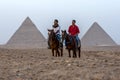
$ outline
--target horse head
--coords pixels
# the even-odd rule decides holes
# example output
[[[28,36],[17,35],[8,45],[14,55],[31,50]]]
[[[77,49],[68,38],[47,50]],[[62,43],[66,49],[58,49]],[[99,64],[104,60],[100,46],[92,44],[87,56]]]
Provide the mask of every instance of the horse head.
[[[62,34],[62,41],[64,41],[65,40],[67,35],[68,35],[66,31],[67,30],[61,30]]]
[[[56,37],[53,29],[48,29],[48,32],[49,40],[53,40],[51,41],[55,40]]]
[[[75,44],[73,42],[73,37],[69,35],[66,31],[67,30],[61,30],[62,34],[62,43],[65,39],[65,43],[70,46]]]

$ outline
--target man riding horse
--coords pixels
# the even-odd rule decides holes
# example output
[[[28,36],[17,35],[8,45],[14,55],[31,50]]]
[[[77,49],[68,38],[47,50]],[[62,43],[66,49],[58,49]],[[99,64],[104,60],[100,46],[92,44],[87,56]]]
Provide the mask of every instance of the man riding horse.
[[[57,40],[60,42],[61,38],[60,37],[60,27],[58,23],[58,20],[56,18],[54,21],[53,27],[52,25],[53,29],[53,30],[56,35]],[[48,49],[50,49],[50,44],[48,39]],[[48,34],[49,34],[49,33],[48,32]]]
[[[72,25],[70,25],[68,31],[70,36],[76,40],[74,40],[75,42],[76,50],[80,45],[80,40],[78,36],[78,35],[80,32],[79,27],[75,24],[76,22],[76,20],[72,20]],[[67,44],[65,45],[67,46]],[[68,47],[66,47],[66,48],[67,48]]]

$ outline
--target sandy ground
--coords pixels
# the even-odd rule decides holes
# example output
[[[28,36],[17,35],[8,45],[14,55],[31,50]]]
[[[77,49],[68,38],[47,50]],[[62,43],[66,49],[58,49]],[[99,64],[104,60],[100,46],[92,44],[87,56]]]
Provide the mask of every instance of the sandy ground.
[[[20,50],[16,49],[0,49],[0,80],[120,80],[120,52],[110,51],[82,51],[81,56],[81,58],[68,58],[68,54],[66,50],[64,50],[64,55],[61,59],[61,57],[52,57],[51,51],[47,49],[24,49]]]

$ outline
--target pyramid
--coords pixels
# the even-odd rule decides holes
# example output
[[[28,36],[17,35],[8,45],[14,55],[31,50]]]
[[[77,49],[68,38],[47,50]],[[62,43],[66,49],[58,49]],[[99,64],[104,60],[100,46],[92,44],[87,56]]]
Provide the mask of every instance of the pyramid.
[[[94,24],[93,22],[93,25],[91,27],[83,37],[82,36],[81,42],[82,46],[110,46],[117,45],[112,39],[100,26],[96,21]]]
[[[35,25],[28,16],[24,21],[20,27],[14,34],[8,42],[7,45],[10,47],[16,47],[27,48],[25,47],[29,48],[27,47],[36,48],[37,48],[45,46],[46,40],[39,30],[37,29]]]

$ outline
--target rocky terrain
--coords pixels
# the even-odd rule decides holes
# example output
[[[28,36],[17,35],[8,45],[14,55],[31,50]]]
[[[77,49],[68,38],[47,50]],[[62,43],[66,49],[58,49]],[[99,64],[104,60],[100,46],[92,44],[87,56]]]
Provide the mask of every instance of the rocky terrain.
[[[120,52],[118,51],[82,51],[81,54],[81,58],[70,58],[68,57],[68,53],[65,49],[64,52],[64,56],[62,57],[53,57],[51,53],[51,50],[45,49],[20,49],[22,50],[16,49],[0,49],[0,80],[120,80]]]

